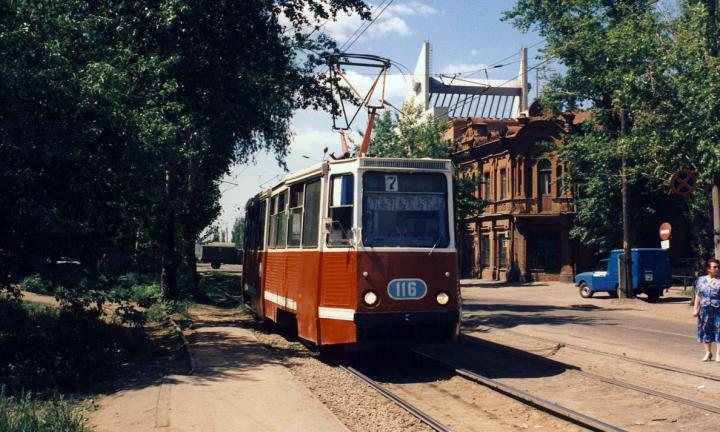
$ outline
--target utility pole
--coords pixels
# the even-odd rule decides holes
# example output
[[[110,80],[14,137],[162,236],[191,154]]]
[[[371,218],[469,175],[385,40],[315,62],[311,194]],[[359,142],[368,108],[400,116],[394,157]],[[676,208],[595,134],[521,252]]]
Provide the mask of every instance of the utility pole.
[[[714,173],[711,177],[711,196],[713,211],[713,226],[714,258],[720,257],[720,173]],[[704,0],[705,5],[708,13],[708,20],[706,30],[707,52],[710,57],[718,59],[718,53],[717,28],[718,24],[717,19],[717,0]]]
[[[622,158],[621,178],[622,186],[622,208],[623,230],[623,246],[624,252],[621,256],[620,269],[620,281],[619,298],[635,298],[635,294],[632,285],[632,263],[630,237],[630,201],[627,177],[627,149],[624,148]],[[625,110],[621,110],[620,117],[621,136],[626,138],[627,134],[626,116]]]

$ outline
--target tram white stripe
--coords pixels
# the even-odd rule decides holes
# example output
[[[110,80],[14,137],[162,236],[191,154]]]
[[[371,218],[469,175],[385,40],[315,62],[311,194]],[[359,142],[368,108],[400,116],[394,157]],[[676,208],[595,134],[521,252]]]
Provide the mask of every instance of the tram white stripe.
[[[296,301],[265,290],[264,293],[264,299],[281,306],[287,307],[289,309],[296,310],[297,306]]]
[[[324,307],[319,307],[318,310],[319,318],[322,318],[340,320],[353,321],[354,319],[355,310],[351,309],[336,308]]]

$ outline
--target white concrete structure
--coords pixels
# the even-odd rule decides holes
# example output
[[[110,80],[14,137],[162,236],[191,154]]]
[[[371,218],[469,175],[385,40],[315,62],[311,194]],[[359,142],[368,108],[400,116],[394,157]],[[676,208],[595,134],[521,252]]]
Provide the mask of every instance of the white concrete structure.
[[[496,80],[472,78],[466,78],[460,74],[452,75],[441,74],[431,77],[430,68],[430,42],[424,42],[414,71],[412,84],[407,99],[412,100],[436,116],[446,116],[450,118],[479,117],[486,118],[517,118],[520,114],[528,109],[528,95],[530,87],[527,78],[527,51],[524,47],[520,53],[520,66],[518,76],[508,80]]]

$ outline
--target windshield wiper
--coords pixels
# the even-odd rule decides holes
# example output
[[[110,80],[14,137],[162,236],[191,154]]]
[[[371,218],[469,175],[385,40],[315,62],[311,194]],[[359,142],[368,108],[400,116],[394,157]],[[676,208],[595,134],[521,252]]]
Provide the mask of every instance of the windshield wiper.
[[[438,244],[439,244],[440,240],[445,236],[441,235],[437,238],[439,239],[435,242],[428,255],[431,255]]]

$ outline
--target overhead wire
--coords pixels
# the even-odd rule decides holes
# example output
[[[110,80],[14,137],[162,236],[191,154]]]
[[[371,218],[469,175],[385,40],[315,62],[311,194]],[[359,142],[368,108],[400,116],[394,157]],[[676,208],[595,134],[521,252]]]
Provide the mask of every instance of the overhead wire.
[[[370,19],[359,34],[358,34],[353,41],[353,37],[352,35],[344,45],[340,49],[341,52],[347,52],[367,30],[385,11],[395,0],[389,0],[385,6],[379,12],[375,17]],[[376,10],[386,1],[384,0],[382,4],[377,7]],[[346,44],[349,42],[349,45]]]

